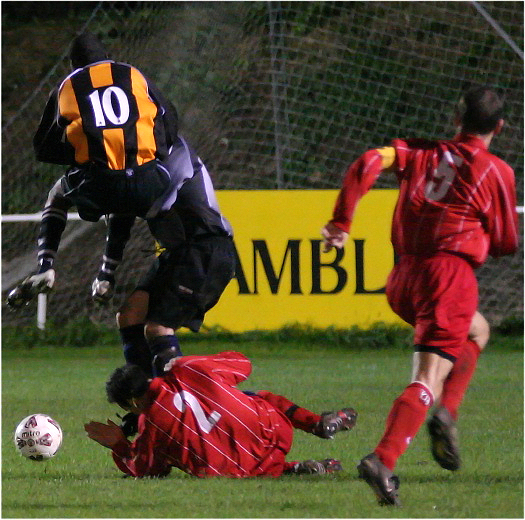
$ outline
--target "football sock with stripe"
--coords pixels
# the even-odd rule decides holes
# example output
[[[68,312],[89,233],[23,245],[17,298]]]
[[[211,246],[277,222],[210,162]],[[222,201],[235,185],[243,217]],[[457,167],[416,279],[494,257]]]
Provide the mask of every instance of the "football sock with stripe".
[[[423,384],[419,382],[414,382],[407,386],[404,391],[394,402],[387,419],[385,431],[382,438],[374,451],[384,465],[393,470],[396,464],[398,457],[404,453],[412,439],[413,439],[425,421],[427,413],[433,402],[433,396],[429,389]]]

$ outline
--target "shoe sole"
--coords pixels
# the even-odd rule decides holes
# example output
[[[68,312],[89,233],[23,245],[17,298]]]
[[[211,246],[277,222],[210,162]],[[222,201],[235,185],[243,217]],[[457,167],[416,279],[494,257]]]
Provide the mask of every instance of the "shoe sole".
[[[371,462],[363,459],[357,467],[359,476],[362,479],[371,487],[377,498],[379,505],[383,506],[388,505],[392,505],[401,506],[400,502],[398,498],[386,494],[382,488],[382,487],[377,484],[377,478],[370,474],[376,474],[375,468]]]
[[[432,417],[427,424],[429,434],[431,439],[431,452],[436,462],[443,468],[451,471],[455,471],[459,469],[461,464],[456,440],[451,438],[450,429],[446,424],[437,417]]]

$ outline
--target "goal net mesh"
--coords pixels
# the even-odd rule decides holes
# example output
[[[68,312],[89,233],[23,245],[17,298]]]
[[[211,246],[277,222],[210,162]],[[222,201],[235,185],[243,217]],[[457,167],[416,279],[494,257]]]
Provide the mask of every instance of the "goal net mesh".
[[[394,137],[445,137],[453,134],[452,111],[460,93],[471,84],[487,84],[500,88],[507,100],[506,126],[491,150],[512,165],[516,172],[519,204],[523,205],[523,56],[519,47],[523,41],[523,2],[517,2],[270,2],[99,2],[83,26],[101,36],[114,59],[132,63],[153,79],[179,109],[181,130],[205,161],[218,189],[338,189],[347,166],[368,148],[385,145]],[[153,243],[143,222],[136,225],[118,274],[117,294],[111,306],[100,310],[90,302],[90,283],[97,273],[104,244],[105,225],[69,221],[57,260],[58,285],[49,300],[49,317],[59,322],[86,316],[97,322],[112,322],[116,310],[150,262]],[[62,56],[20,105],[3,107],[2,150],[2,214],[40,212],[51,184],[64,172],[61,167],[35,162],[31,141],[50,90],[69,72],[68,48],[77,26],[64,43]],[[480,309],[494,323],[523,312],[523,250],[514,256],[490,261],[477,272],[480,283]],[[35,267],[37,222],[2,223],[3,294]],[[20,313],[3,312],[4,324],[34,321],[35,309],[33,302]],[[375,188],[395,188],[385,176],[377,181]]]

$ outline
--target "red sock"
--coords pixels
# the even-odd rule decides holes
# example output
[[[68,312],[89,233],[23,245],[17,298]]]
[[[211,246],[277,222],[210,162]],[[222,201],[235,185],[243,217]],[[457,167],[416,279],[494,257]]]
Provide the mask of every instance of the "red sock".
[[[425,385],[419,382],[414,382],[406,387],[404,391],[394,402],[386,422],[386,428],[382,438],[374,451],[383,463],[392,471],[395,467],[398,457],[403,454],[425,420],[427,413],[433,402],[433,398],[431,393]]]
[[[293,427],[304,431],[310,433],[320,419],[320,415],[314,413],[307,409],[298,406],[293,402],[282,396],[265,391],[257,392],[258,395],[278,409],[282,411],[290,420]]]
[[[458,410],[477,366],[477,361],[480,354],[479,346],[473,341],[469,339],[462,350],[451,371],[444,383],[440,404],[449,411],[454,420],[457,420]]]

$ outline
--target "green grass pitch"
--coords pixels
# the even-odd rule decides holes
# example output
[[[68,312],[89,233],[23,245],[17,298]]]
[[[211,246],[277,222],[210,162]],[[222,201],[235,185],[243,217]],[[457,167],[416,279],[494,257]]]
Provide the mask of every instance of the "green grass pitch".
[[[391,403],[409,381],[411,347],[330,346],[328,332],[324,343],[320,337],[285,340],[277,334],[274,338],[205,338],[183,342],[185,354],[215,353],[225,349],[245,352],[253,361],[253,374],[241,388],[278,392],[317,412],[353,405],[360,415],[353,431],[341,433],[331,442],[297,431],[289,460],[332,457],[341,459],[344,470],[336,475],[233,480],[224,478],[196,479],[176,470],[166,479],[123,479],[111,460],[110,452],[89,440],[83,430],[84,421],[114,418],[118,409],[105,401],[104,384],[111,371],[123,362],[118,345],[80,348],[48,345],[42,340],[33,349],[16,346],[9,335],[4,333],[2,363],[2,518],[523,518],[523,338],[494,338],[480,360],[478,369],[462,407],[459,428],[463,468],[454,474],[440,468],[431,458],[426,430],[421,431],[395,468],[401,482],[400,492],[403,508],[380,508],[368,486],[357,478],[355,466],[361,457],[372,451],[381,434]],[[12,433],[20,420],[31,413],[48,413],[60,423],[64,432],[64,444],[55,458],[41,463],[26,460],[16,453]]]

